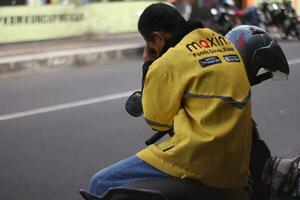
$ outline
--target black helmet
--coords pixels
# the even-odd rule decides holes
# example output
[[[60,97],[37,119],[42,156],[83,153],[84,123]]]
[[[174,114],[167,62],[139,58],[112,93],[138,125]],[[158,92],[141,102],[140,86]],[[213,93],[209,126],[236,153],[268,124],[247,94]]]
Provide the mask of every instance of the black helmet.
[[[242,25],[235,28],[228,32],[225,37],[229,39],[237,49],[242,57],[244,62],[250,84],[254,85],[273,77],[273,73],[281,72],[287,77],[289,73],[289,66],[286,58],[282,50],[277,41],[273,39],[268,33],[259,27],[246,25]],[[258,75],[259,71],[262,68],[266,69],[268,72]]]

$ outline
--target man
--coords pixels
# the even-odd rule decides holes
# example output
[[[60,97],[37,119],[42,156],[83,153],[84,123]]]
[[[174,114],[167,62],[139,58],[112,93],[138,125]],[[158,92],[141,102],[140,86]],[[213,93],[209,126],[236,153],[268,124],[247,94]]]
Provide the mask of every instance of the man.
[[[138,25],[139,30],[146,42],[144,53],[142,105],[146,122],[156,131],[173,131],[174,136],[157,145],[151,145],[130,158],[117,163],[99,172],[92,178],[90,192],[100,195],[110,187],[118,186],[130,181],[140,179],[171,176],[183,179],[192,179],[210,187],[232,190],[232,188],[242,188],[247,186],[251,140],[251,117],[250,86],[242,60],[238,52],[227,39],[208,29],[203,27],[200,22],[186,22],[180,14],[173,7],[158,2],[146,8],[140,17]],[[235,198],[240,200],[244,198],[242,195]]]

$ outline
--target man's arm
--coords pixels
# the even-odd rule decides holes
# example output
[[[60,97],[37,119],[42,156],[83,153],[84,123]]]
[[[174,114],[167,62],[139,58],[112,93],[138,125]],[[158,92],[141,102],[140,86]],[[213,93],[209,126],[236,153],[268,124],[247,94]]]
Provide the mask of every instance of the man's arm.
[[[170,74],[161,70],[160,66],[158,66],[158,62],[154,62],[151,66],[148,72],[145,80],[143,92],[142,96],[142,100],[144,115],[146,121],[151,127],[153,129],[157,131],[165,131],[169,130],[173,128],[173,117],[177,114],[179,110],[181,105],[182,93],[178,88],[175,88],[174,83]]]

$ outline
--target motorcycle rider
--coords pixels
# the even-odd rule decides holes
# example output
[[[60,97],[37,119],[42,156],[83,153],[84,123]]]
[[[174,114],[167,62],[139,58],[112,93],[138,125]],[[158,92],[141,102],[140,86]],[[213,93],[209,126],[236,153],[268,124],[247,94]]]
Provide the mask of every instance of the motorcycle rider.
[[[161,3],[155,3],[146,8],[139,19],[138,28],[146,43],[143,56],[145,63],[143,67],[143,85],[142,102],[145,120],[153,130],[164,132],[172,131],[175,135],[158,144],[151,145],[129,158],[119,162],[100,171],[93,176],[90,186],[90,192],[101,196],[109,187],[115,187],[134,180],[150,178],[175,177],[182,179],[192,179],[198,181],[207,186],[220,189],[228,199],[247,199],[248,194],[246,189],[248,180],[252,125],[251,116],[251,97],[250,86],[241,56],[228,39],[203,26],[199,21],[185,21],[178,11],[168,5]]]

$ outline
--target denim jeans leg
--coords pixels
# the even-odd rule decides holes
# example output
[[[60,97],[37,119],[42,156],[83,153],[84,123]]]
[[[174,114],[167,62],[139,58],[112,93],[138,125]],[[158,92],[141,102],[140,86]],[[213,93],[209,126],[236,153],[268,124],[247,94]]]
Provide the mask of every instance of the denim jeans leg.
[[[128,182],[143,179],[153,178],[166,177],[171,176],[153,167],[134,155],[124,160],[118,162],[106,168],[101,170],[94,175],[91,179],[90,186],[90,192],[100,196],[104,193],[111,187],[115,187],[120,186]]]

